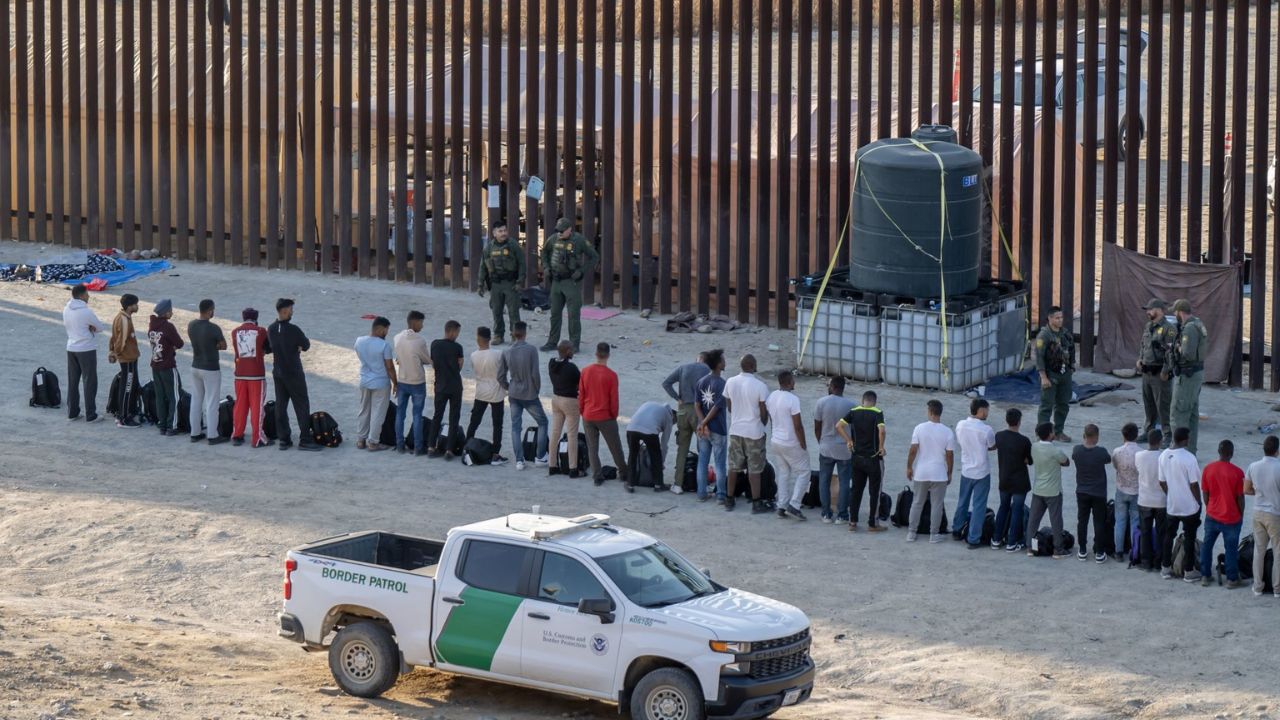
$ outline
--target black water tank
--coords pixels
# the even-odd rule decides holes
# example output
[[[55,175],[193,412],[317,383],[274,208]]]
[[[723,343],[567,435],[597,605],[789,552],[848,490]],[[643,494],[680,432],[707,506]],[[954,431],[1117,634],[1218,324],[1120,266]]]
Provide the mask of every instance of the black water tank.
[[[909,139],[893,138],[874,141],[856,152],[855,196],[852,209],[850,282],[856,289],[913,297],[939,297],[944,294],[952,295],[972,292],[978,285],[982,197],[981,179],[982,159],[976,152],[956,144],[937,142],[922,148]],[[945,177],[946,222],[944,226],[941,177]]]
[[[956,130],[952,126],[936,124],[929,124],[921,126],[912,132],[911,138],[927,143],[934,142],[948,142],[956,145],[958,139]]]

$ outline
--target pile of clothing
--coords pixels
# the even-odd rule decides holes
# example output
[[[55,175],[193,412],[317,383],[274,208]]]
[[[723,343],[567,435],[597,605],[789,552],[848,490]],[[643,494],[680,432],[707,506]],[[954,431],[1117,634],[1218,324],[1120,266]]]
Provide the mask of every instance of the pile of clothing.
[[[39,265],[0,265],[0,281],[8,282],[21,280],[46,283],[63,282],[69,280],[77,280],[86,276],[119,271],[125,268],[119,261],[110,256],[98,254],[86,254],[86,262],[77,264],[69,263],[54,263]]]
[[[711,315],[697,314],[690,312],[682,312],[674,315],[667,321],[666,331],[676,333],[709,333],[717,331],[733,331],[741,328],[741,324],[724,315]]]

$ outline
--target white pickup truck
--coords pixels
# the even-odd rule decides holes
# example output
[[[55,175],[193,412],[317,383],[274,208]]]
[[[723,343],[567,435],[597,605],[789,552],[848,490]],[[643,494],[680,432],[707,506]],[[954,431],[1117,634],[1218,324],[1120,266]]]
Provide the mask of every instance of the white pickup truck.
[[[304,545],[287,552],[279,634],[313,650],[328,649],[330,669],[341,689],[366,698],[384,693],[412,666],[425,666],[452,673],[614,703],[638,720],[698,720],[705,717],[762,718],[809,697],[814,681],[809,620],[791,605],[719,585],[675,551],[646,534],[612,525],[604,514],[568,518],[514,514],[451,529],[444,542],[379,532],[350,533]]]

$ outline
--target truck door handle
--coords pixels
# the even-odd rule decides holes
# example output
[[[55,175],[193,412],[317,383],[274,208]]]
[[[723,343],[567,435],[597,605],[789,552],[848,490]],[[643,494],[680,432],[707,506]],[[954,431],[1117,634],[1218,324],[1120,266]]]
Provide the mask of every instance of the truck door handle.
[[[530,612],[527,616],[534,619],[543,620],[550,620],[550,616],[542,613]]]
[[[459,598],[453,597],[442,597],[443,602],[456,605],[461,605],[465,604],[465,601]]]

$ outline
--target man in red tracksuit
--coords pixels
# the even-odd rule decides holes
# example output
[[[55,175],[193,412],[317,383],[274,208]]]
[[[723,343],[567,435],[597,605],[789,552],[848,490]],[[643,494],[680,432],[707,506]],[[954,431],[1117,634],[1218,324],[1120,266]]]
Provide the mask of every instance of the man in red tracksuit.
[[[243,445],[247,419],[252,418],[252,432],[251,447],[258,448],[273,445],[275,440],[267,440],[262,432],[265,383],[265,355],[272,353],[268,340],[267,329],[258,325],[258,311],[247,307],[242,313],[243,324],[232,331],[232,345],[235,356],[235,395],[233,445]]]

